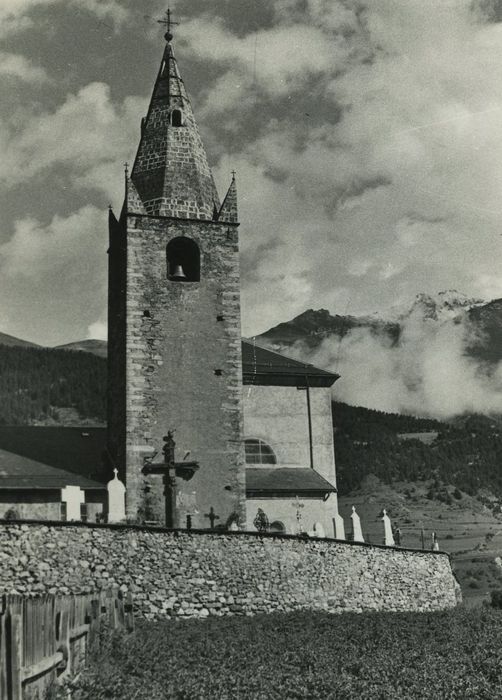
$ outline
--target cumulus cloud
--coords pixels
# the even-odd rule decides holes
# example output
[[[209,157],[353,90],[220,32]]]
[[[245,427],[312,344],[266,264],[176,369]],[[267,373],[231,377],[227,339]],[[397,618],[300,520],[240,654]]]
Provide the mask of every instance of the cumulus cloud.
[[[31,10],[60,5],[66,3],[81,11],[88,11],[100,18],[112,20],[118,26],[126,20],[128,14],[126,9],[119,0],[3,0],[0,4],[0,38],[9,36],[15,33],[32,27],[34,23],[30,15]]]
[[[46,226],[31,218],[16,220],[14,234],[4,243],[0,245],[0,295],[7,317],[1,330],[12,335],[28,339],[33,339],[42,344],[58,344],[82,338],[83,330],[102,317],[104,301],[106,297],[106,252],[107,244],[106,227],[107,213],[92,206],[86,206],[67,217],[55,216]]]
[[[111,101],[109,85],[101,83],[91,83],[74,94],[68,95],[64,103],[51,112],[32,114],[17,124],[4,124],[0,137],[1,148],[3,156],[0,166],[0,182],[5,187],[12,187],[27,181],[39,173],[55,166],[65,166],[70,174],[67,184],[79,187],[83,186],[102,190],[118,203],[122,194],[122,184],[120,176],[123,160],[129,154],[133,153],[138,139],[138,128],[139,116],[145,107],[144,99],[132,97],[126,98],[122,104],[116,105]],[[115,177],[109,177],[113,171]]]
[[[42,83],[46,82],[48,78],[46,71],[38,66],[35,66],[22,55],[5,52],[0,52],[0,76],[5,76],[14,78],[31,83],[35,82]]]

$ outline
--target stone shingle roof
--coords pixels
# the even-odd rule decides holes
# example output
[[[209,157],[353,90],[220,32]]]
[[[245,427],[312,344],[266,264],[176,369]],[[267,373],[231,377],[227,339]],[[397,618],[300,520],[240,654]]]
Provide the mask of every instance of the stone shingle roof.
[[[214,209],[219,210],[219,199],[206,154],[187,93],[170,43],[165,48],[163,57],[154,88],[148,112],[142,123],[141,138],[131,176],[132,186],[128,188],[127,208],[129,213],[133,213],[194,219],[212,220]],[[173,123],[173,109],[182,115],[182,123],[179,127]]]
[[[296,360],[262,347],[249,340],[242,340],[242,349],[243,380],[245,384],[309,387],[331,387],[339,377],[337,374],[317,368],[313,365]]]

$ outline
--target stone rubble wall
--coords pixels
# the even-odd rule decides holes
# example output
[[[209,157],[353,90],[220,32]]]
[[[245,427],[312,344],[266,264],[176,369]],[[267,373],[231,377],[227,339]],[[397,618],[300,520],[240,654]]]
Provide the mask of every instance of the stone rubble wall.
[[[211,615],[253,614],[308,609],[332,612],[375,610],[400,611],[429,611],[455,607],[458,589],[447,554],[409,550],[328,540],[246,533],[224,533],[172,531],[134,526],[110,526],[82,524],[4,523],[0,524],[0,593],[19,593],[25,595],[83,593],[113,587],[132,592],[139,616],[149,619],[172,617],[207,617]]]

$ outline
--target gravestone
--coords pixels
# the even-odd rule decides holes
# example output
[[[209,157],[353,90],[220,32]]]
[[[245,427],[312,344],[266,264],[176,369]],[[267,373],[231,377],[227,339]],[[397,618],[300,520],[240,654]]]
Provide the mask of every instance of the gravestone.
[[[108,499],[108,523],[121,522],[126,519],[125,506],[125,496],[126,488],[122,481],[118,478],[118,470],[114,467],[114,478],[107,483]]]
[[[387,514],[385,508],[383,511],[383,515],[382,519],[384,527],[384,544],[388,546],[395,546],[395,542],[392,530],[391,520]]]
[[[344,520],[342,516],[337,512],[332,519],[335,534],[335,538],[341,540],[345,540],[346,538],[345,533]]]
[[[320,522],[315,522],[313,526],[313,530],[311,534],[311,536],[315,537],[324,538],[326,537],[325,530],[323,526]]]
[[[81,521],[81,506],[85,501],[85,493],[79,486],[65,486],[61,491],[61,500],[66,503],[66,517],[67,521]]]
[[[359,515],[358,515],[354,506],[352,506],[351,521],[352,519],[352,538],[354,542],[364,542],[364,538],[362,532],[361,523]]]

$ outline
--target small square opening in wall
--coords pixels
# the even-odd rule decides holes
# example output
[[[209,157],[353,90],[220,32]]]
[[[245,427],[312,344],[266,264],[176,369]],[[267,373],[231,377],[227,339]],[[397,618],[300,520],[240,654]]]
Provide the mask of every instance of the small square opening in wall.
[[[215,369],[214,372],[215,375],[218,376],[222,376],[223,372],[223,370],[219,369]]]
[[[224,320],[224,316],[222,315],[217,315],[216,320],[219,322],[223,322]]]

